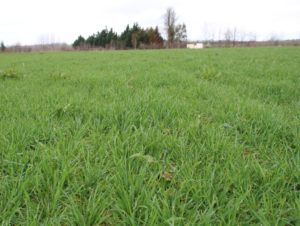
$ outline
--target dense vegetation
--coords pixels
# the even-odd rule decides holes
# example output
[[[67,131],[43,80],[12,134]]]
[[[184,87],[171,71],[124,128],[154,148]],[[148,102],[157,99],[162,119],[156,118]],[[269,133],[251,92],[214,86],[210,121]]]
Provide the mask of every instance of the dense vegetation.
[[[82,49],[99,47],[104,48],[124,49],[133,48],[163,48],[163,39],[157,27],[153,28],[152,27],[145,29],[141,27],[136,23],[131,27],[128,24],[124,31],[119,35],[115,32],[114,32],[112,28],[109,30],[106,28],[99,32],[90,36],[86,39],[80,35],[73,43],[73,47]]]
[[[0,224],[7,225],[219,225],[300,225],[300,78],[299,74],[300,48],[268,48],[263,49],[220,49],[136,51],[32,53],[24,54],[0,54]]]
[[[4,52],[6,48],[3,41],[1,41],[0,47],[0,51],[3,52]]]

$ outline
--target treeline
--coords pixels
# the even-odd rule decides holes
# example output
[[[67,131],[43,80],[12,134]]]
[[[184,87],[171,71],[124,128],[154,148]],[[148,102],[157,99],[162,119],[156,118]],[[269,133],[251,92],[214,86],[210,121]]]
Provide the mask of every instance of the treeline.
[[[46,44],[28,45],[24,45],[18,44],[9,46],[2,50],[0,47],[1,52],[8,52],[6,53],[15,52],[32,52],[51,51],[55,52],[62,51],[71,51],[73,50],[72,46],[65,43],[54,43],[50,44]]]
[[[93,48],[114,49],[135,49],[139,48],[143,49],[154,48],[163,48],[164,44],[164,41],[160,32],[157,26],[155,27],[150,27],[145,29],[139,26],[136,22],[131,28],[128,24],[124,30],[119,36],[112,28],[108,30],[107,28],[106,28],[99,32],[95,34],[91,35],[86,39],[81,35],[74,41],[73,46],[76,49],[89,49]]]
[[[243,47],[291,47],[300,46],[300,40],[298,39],[294,39],[296,40],[276,40],[258,41],[254,40],[246,41],[222,41],[218,41],[206,42],[205,45],[206,47],[223,48],[231,48],[238,47],[236,48]]]

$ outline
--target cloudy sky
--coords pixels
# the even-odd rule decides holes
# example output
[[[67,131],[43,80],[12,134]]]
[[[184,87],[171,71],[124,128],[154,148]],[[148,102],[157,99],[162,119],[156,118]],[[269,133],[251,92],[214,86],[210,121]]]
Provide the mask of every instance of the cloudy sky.
[[[80,34],[86,37],[106,27],[113,27],[119,34],[129,24],[137,22],[143,27],[152,26],[158,26],[163,32],[163,15],[168,7],[174,7],[178,17],[178,22],[185,22],[187,26],[189,40],[197,40],[214,37],[216,39],[223,38],[225,31],[229,28],[236,28],[240,34],[246,36],[255,35],[257,39],[268,39],[271,37],[275,37],[287,39],[300,38],[300,0],[183,0],[153,0],[149,1],[139,0],[114,0],[108,1],[91,0],[2,0],[0,14],[0,38],[6,45],[10,45],[18,43],[25,44],[34,44],[50,41],[72,43],[77,37]]]

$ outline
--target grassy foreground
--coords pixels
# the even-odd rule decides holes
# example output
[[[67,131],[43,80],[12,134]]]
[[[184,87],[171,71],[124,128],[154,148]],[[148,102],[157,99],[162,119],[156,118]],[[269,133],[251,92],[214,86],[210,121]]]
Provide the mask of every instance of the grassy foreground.
[[[300,48],[267,48],[263,49],[230,49],[91,52],[0,54],[0,224],[7,225],[218,225],[300,225]]]

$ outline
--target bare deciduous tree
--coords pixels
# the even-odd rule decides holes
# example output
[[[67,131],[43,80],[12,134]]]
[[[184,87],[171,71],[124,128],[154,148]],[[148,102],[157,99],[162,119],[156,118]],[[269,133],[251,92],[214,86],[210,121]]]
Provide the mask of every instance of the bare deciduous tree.
[[[250,32],[249,34],[248,32],[248,40],[254,42],[257,40],[257,35],[254,33]]]
[[[175,40],[181,42],[185,42],[187,38],[187,32],[185,23],[181,24],[178,24],[175,28]]]
[[[229,46],[230,46],[230,44],[233,39],[233,33],[229,28],[225,31],[224,36],[224,38],[226,42],[226,45]]]
[[[202,38],[204,42],[208,43],[209,42],[214,40],[215,38],[215,27],[213,25],[206,23],[204,23],[203,28],[203,38]]]
[[[168,48],[172,47],[173,43],[175,39],[176,30],[175,32],[176,26],[176,21],[177,19],[176,14],[173,8],[167,8],[167,10],[164,16],[164,23],[166,34],[167,34]]]
[[[231,46],[236,46],[236,44],[238,37],[238,31],[236,27],[235,27],[232,29],[228,28],[225,32],[224,34],[224,38],[226,42],[226,44],[228,47]]]
[[[243,42],[244,42],[246,37],[246,33],[244,31],[240,31],[240,36],[239,34],[240,38],[240,41]]]
[[[237,29],[238,28],[234,27],[232,32],[233,38],[233,46],[236,46],[237,36]]]

